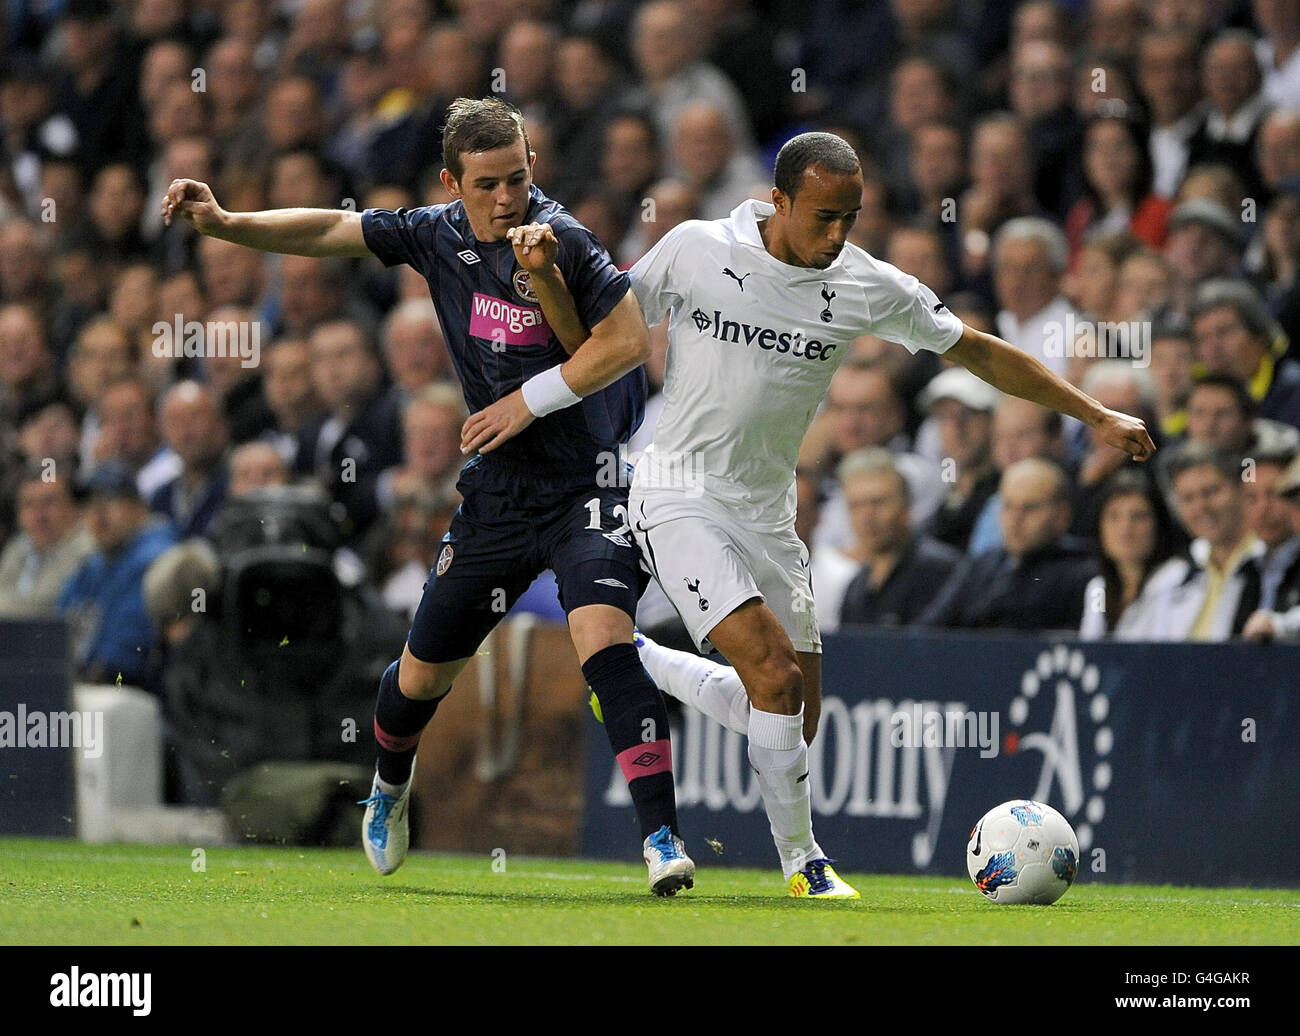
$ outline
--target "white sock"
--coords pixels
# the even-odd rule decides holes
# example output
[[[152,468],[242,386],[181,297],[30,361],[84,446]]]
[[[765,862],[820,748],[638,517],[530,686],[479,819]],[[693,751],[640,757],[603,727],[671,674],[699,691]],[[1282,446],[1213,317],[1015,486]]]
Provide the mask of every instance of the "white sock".
[[[640,658],[650,676],[663,691],[685,704],[697,709],[729,729],[743,735],[748,733],[750,703],[745,689],[735,669],[720,665],[702,657],[656,644],[642,635],[644,642],[639,649]]]
[[[400,798],[406,791],[410,784],[410,777],[405,783],[398,785],[393,785],[383,780],[376,774],[375,780],[379,790],[383,793],[394,798]]]
[[[757,775],[775,843],[781,860],[784,876],[787,881],[810,862],[824,856],[812,833],[810,789],[808,780],[807,746],[803,739],[803,711],[793,717],[769,713],[750,707],[748,757]]]

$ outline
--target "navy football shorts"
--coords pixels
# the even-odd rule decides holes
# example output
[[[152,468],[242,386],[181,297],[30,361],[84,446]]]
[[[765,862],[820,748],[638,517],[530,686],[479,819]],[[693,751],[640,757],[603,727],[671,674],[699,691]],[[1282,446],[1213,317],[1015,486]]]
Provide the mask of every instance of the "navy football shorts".
[[[600,487],[589,477],[550,473],[488,454],[466,464],[456,486],[464,499],[444,538],[438,562],[427,582],[407,640],[413,656],[431,664],[470,657],[538,575],[549,567],[556,575],[560,603],[566,613],[590,604],[611,604],[635,618],[636,606],[649,580],[627,522],[627,487]]]

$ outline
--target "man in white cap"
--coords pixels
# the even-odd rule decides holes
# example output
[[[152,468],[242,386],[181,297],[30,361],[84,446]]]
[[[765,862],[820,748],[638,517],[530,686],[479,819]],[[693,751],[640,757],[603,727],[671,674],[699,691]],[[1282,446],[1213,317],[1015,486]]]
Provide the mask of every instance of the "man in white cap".
[[[990,498],[997,490],[999,476],[992,453],[993,414],[1002,393],[963,367],[954,367],[941,372],[923,390],[918,399],[937,428],[942,453],[940,476],[946,491],[926,530],[929,535],[964,552],[977,519]]]

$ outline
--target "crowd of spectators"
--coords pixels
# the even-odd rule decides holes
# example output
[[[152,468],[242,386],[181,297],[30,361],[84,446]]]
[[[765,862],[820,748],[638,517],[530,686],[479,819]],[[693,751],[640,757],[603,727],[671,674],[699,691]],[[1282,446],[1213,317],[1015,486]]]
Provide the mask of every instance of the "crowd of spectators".
[[[232,600],[233,554],[299,538],[312,506],[334,532],[312,536],[312,555],[366,613],[410,618],[455,506],[463,402],[425,281],[411,270],[357,260],[267,255],[161,222],[158,204],[174,176],[205,181],[229,210],[308,206],[392,209],[445,202],[439,138],[446,105],[457,96],[503,95],[526,115],[538,187],[570,208],[626,268],[681,220],[722,218],[747,196],[767,197],[774,151],[800,129],[832,129],[859,149],[866,183],[851,241],[924,281],[969,325],[1000,334],[1106,404],[1144,417],[1161,447],[1154,462],[1137,466],[1077,422],[1000,393],[938,357],[865,336],[854,343],[805,442],[798,471],[799,531],[811,548],[820,624],[1075,630],[1087,637],[1182,640],[1300,637],[1300,56],[1300,8],[1287,0],[819,0],[578,0],[16,0],[0,12],[0,615],[68,615],[80,675],[164,689],[174,648],[191,636],[186,579]],[[659,328],[651,391],[662,385],[664,341]],[[145,576],[165,554],[169,579]]]

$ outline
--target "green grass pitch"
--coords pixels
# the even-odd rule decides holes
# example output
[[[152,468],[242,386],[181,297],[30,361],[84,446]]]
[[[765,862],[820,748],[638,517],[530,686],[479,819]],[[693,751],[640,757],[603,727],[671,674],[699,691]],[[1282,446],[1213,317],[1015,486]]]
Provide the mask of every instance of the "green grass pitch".
[[[207,849],[201,858],[186,846],[86,845],[64,840],[0,839],[0,943],[11,945],[378,945],[391,943],[442,945],[1032,945],[1295,945],[1300,943],[1300,890],[1208,889],[1080,882],[1052,907],[1001,907],[985,902],[964,879],[844,874],[864,895],[859,903],[811,903],[785,897],[779,871],[700,866],[695,889],[662,901],[648,895],[643,866],[585,861],[412,854],[399,872],[384,879],[372,872],[361,851],[247,847]]]

